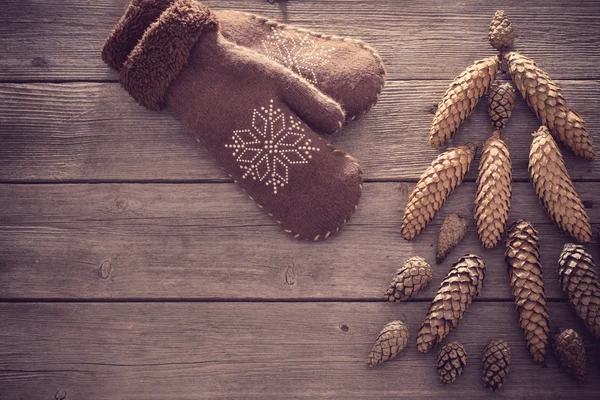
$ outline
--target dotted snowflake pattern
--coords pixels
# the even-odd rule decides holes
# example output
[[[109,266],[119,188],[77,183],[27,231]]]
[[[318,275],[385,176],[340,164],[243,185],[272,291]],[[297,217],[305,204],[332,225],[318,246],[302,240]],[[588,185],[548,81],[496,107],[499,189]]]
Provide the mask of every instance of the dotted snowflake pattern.
[[[320,67],[327,64],[331,58],[331,53],[335,51],[335,48],[331,47],[318,46],[308,33],[304,34],[282,30],[271,27],[271,32],[262,43],[264,50],[266,56],[271,59],[283,65],[312,83],[317,85],[317,77],[316,70]]]
[[[230,140],[224,147],[232,150],[232,155],[239,164],[243,179],[251,178],[273,188],[273,194],[277,194],[279,190],[289,184],[290,179],[289,172],[290,166],[310,163],[314,153],[321,149],[313,145],[311,139],[307,138],[300,121],[284,114],[279,108],[275,108],[271,99],[269,106],[253,110],[251,128],[233,131]]]

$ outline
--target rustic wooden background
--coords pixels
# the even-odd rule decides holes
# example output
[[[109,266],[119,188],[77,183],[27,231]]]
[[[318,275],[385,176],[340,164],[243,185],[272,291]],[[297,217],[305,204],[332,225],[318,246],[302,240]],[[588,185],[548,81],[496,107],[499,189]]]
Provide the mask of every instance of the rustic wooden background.
[[[481,380],[479,353],[488,339],[508,339],[514,360],[508,381],[495,398],[579,398],[600,396],[600,369],[593,338],[585,336],[589,357],[589,379],[581,386],[567,376],[550,356],[547,368],[536,366],[528,355],[512,301],[501,248],[484,252],[473,231],[443,265],[434,267],[434,280],[417,301],[398,305],[382,302],[382,294],[397,267],[409,256],[420,255],[434,261],[436,230],[445,214],[458,210],[471,218],[476,174],[474,170],[423,235],[410,244],[399,237],[401,213],[413,184],[438,152],[427,147],[426,140],[434,108],[451,79],[474,60],[494,53],[486,40],[488,24],[496,8],[505,8],[517,30],[517,48],[532,58],[563,86],[568,101],[584,118],[600,147],[600,1],[497,1],[292,0],[283,6],[260,0],[209,0],[208,6],[244,9],[315,30],[364,39],[378,49],[387,67],[387,84],[378,104],[368,115],[344,128],[331,142],[362,160],[366,181],[363,200],[354,218],[340,234],[323,243],[295,242],[249,201],[217,168],[172,114],[144,111],[118,86],[116,75],[101,62],[99,51],[106,36],[123,11],[126,0],[4,0],[0,5],[0,322],[0,399],[78,399],[315,398],[488,398]],[[364,362],[379,329],[393,318],[406,318],[414,338],[432,297],[454,258],[467,251],[482,255],[489,268],[483,292],[450,338],[463,341],[471,358],[463,376],[454,386],[441,386],[435,371],[436,352],[420,355],[412,342],[401,358],[370,370]],[[557,284],[556,260],[567,238],[553,225],[539,206],[526,172],[530,135],[539,123],[520,98],[505,134],[513,157],[515,177],[512,219],[529,218],[540,231],[546,286],[553,327],[584,328],[572,314]],[[600,223],[600,161],[589,164],[566,155],[567,164],[597,230]],[[483,103],[452,142],[483,141],[492,132]],[[597,235],[588,249],[600,260]]]

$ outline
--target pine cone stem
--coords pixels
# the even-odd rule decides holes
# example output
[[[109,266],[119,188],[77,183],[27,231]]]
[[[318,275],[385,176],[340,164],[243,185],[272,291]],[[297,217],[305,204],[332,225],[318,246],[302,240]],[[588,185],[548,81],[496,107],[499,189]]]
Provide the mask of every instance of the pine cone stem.
[[[538,131],[533,134],[534,138],[531,146],[529,158],[529,175],[541,203],[555,223],[563,230],[582,243],[589,243],[592,237],[590,221],[584,206],[575,189],[567,170],[561,153],[546,127],[542,126]]]
[[[422,175],[409,197],[404,213],[401,229],[402,236],[407,240],[412,240],[426,227],[446,201],[455,188],[460,185],[470,168],[477,149],[477,143],[471,143],[455,148],[451,148],[437,157]]]
[[[487,91],[496,74],[499,67],[499,56],[493,56],[477,61],[454,79],[445,93],[439,105],[433,120],[431,129],[429,143],[435,148],[439,148],[454,135],[459,127],[470,115],[481,98]]]
[[[526,342],[530,353],[536,363],[543,364],[545,360],[546,349],[548,341],[550,319],[547,309],[547,303],[545,295],[540,254],[538,233],[528,221],[518,220],[512,227],[508,235],[505,254],[512,291],[519,316],[520,325],[523,330]]]
[[[500,137],[500,131],[496,130],[486,142],[484,146],[479,166],[479,173],[477,181],[477,190],[475,200],[475,219],[477,223],[477,230],[480,241],[485,248],[494,248],[498,243],[504,231],[509,216],[512,192],[512,164],[507,145]]]
[[[485,276],[485,263],[478,255],[469,254],[462,257],[455,263],[441,283],[417,336],[417,347],[420,352],[426,353],[445,338],[458,324],[471,303],[474,297],[480,294]]]

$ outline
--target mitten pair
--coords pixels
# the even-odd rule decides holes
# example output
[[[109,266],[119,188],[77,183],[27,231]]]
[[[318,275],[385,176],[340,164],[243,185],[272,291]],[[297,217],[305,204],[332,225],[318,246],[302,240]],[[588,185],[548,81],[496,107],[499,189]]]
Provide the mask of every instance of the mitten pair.
[[[212,155],[227,174],[262,208],[296,238],[315,240],[327,238],[345,224],[357,206],[362,190],[362,172],[357,160],[328,144],[313,131],[330,134],[339,130],[345,119],[351,119],[367,111],[375,102],[383,84],[383,67],[376,53],[361,42],[341,38],[318,35],[288,27],[248,14],[232,11],[214,12],[192,0],[133,0],[104,45],[102,54],[105,62],[119,71],[120,82],[135,100],[151,110],[169,109],[180,115],[189,131]]]

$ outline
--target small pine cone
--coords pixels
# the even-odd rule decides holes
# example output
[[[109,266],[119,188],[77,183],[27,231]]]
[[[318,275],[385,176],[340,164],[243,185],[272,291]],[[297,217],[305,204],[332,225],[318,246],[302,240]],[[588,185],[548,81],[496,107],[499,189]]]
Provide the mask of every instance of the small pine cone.
[[[412,240],[426,227],[454,190],[463,180],[470,168],[477,149],[477,143],[470,143],[465,145],[449,149],[438,156],[421,176],[419,181],[410,195],[404,213],[401,232],[405,240]]]
[[[420,290],[429,284],[432,278],[432,269],[430,264],[424,259],[420,257],[411,257],[405,261],[403,265],[397,272],[391,284],[391,286],[386,292],[384,296],[387,301],[402,302],[416,297]]]
[[[503,129],[511,115],[514,107],[515,95],[515,90],[513,84],[510,82],[501,83],[496,80],[491,86],[489,91],[488,98],[489,101],[488,112],[491,118],[493,126],[498,129]]]
[[[583,119],[575,112],[569,109],[558,85],[554,83],[546,73],[536,65],[534,61],[514,51],[505,55],[512,78],[524,99],[544,125],[548,127],[554,137],[562,142],[578,156],[590,161],[595,159],[595,152],[590,135],[585,128]]]
[[[577,315],[582,319],[587,329],[598,339],[600,339],[600,278],[598,274],[592,258],[582,245],[566,244],[559,258],[558,265],[559,283],[562,290],[567,296],[569,301]]]
[[[586,352],[584,346],[582,337],[577,332],[572,329],[566,329],[555,335],[553,339],[553,349],[559,363],[568,373],[576,378],[580,382],[584,381],[586,374]]]
[[[538,131],[533,134],[534,138],[531,146],[529,158],[529,175],[541,203],[555,223],[563,230],[582,243],[591,242],[592,236],[590,221],[584,206],[576,192],[567,170],[561,153],[556,143],[544,125]]]
[[[467,119],[481,98],[487,91],[491,83],[494,79],[499,66],[499,60],[498,56],[493,56],[477,61],[460,74],[450,85],[439,104],[435,115],[432,124],[429,141],[434,148],[438,148],[454,135],[461,123]]]
[[[445,338],[460,321],[474,297],[480,293],[485,275],[485,263],[479,256],[470,254],[462,257],[455,263],[441,283],[417,336],[417,347],[420,352],[426,353]]]
[[[446,216],[441,226],[438,238],[436,261],[437,264],[441,264],[452,249],[463,239],[467,232],[468,228],[468,221],[458,214],[454,213]]]
[[[489,31],[489,39],[491,46],[498,50],[503,50],[513,45],[514,41],[514,33],[512,25],[503,10],[497,10],[490,24]]]
[[[457,341],[454,341],[447,344],[441,348],[438,354],[437,365],[437,369],[442,383],[446,384],[454,382],[458,376],[462,374],[463,370],[467,363],[467,354],[462,344]]]
[[[395,358],[407,345],[409,338],[409,330],[406,324],[402,321],[393,321],[388,323],[379,334],[373,347],[367,359],[367,363],[371,368],[385,361]]]
[[[529,222],[522,220],[518,220],[509,231],[506,246],[505,258],[507,263],[511,286],[521,325],[529,351],[536,363],[540,364],[544,363],[549,333],[549,322],[550,322],[542,277],[542,268],[538,244],[539,240],[537,232]]]
[[[486,142],[484,146],[479,166],[479,173],[477,181],[477,190],[475,198],[475,219],[477,223],[477,230],[480,241],[485,248],[495,248],[504,232],[510,210],[512,190],[512,164],[507,145],[500,137],[500,131],[496,130]]]
[[[484,386],[494,391],[498,390],[503,384],[506,377],[509,372],[511,359],[510,350],[507,342],[503,340],[499,340],[495,341],[489,341],[484,349],[482,358],[483,368],[483,376]]]

